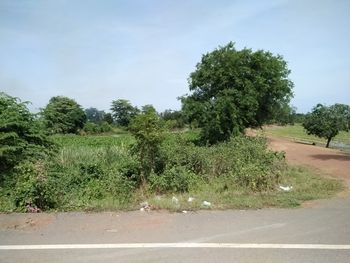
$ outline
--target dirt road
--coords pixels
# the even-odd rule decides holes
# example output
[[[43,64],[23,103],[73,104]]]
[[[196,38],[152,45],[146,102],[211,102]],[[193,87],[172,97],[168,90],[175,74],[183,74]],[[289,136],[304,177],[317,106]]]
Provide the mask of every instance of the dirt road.
[[[271,148],[275,150],[282,151],[286,151],[286,158],[289,163],[297,165],[301,165],[310,167],[317,170],[322,174],[343,180],[346,186],[350,187],[350,154],[344,153],[340,151],[307,144],[300,143],[281,138],[275,138],[269,137],[268,140]]]

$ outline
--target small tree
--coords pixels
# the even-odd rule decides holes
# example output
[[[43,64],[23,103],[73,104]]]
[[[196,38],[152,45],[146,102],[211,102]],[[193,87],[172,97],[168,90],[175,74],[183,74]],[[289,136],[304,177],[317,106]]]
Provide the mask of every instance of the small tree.
[[[42,115],[44,119],[46,126],[51,133],[76,133],[83,128],[86,121],[86,115],[81,106],[72,99],[65,97],[61,96],[57,96],[51,98],[48,104],[42,111]]]
[[[340,131],[350,131],[350,106],[342,104],[335,104],[329,107],[319,104],[313,108],[312,112],[307,114],[304,121],[303,126],[306,130],[308,134],[312,134],[318,136],[318,137],[327,139],[326,148],[328,148],[331,141]]]
[[[7,170],[11,169],[19,163],[26,160],[35,160],[43,158],[46,155],[53,149],[53,144],[45,134],[39,122],[34,115],[30,113],[25,103],[15,98],[9,96],[3,93],[0,93],[0,174]]]
[[[149,106],[145,107],[143,112],[132,119],[129,128],[131,132],[135,137],[137,142],[134,149],[136,153],[142,169],[141,174],[141,182],[143,186],[146,184],[148,178],[152,171],[156,171],[160,168],[158,166],[160,157],[161,157],[160,151],[160,147],[162,142],[164,138],[163,131],[163,126],[161,121],[155,110],[152,110]]]
[[[111,110],[114,118],[117,124],[121,126],[128,126],[132,118],[136,116],[137,115],[139,111],[136,107],[132,106],[130,102],[128,100],[120,99],[118,100],[112,101],[112,103]]]

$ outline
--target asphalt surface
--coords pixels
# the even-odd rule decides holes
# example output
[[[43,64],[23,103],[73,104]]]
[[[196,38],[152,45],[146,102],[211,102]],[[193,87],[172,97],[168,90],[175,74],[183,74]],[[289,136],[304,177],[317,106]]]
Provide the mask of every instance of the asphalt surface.
[[[327,249],[251,248],[123,248],[50,249],[46,250],[7,250],[1,249],[3,245],[93,244],[186,243],[283,244],[301,244],[350,245],[350,198],[335,198],[330,200],[319,201],[311,207],[294,209],[231,210],[227,211],[210,211],[190,212],[185,214],[154,211],[149,212],[97,213],[19,214],[1,214],[0,216],[0,262],[153,262],[305,262],[350,262],[350,249],[336,250]]]

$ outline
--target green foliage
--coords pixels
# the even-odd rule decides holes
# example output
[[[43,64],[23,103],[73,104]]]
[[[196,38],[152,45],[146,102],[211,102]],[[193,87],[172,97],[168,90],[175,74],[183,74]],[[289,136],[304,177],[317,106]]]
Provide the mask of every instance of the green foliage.
[[[149,180],[151,189],[158,193],[165,193],[169,192],[172,193],[176,193],[180,192],[182,193],[187,192],[191,189],[195,188],[199,181],[200,181],[200,177],[193,172],[186,169],[186,167],[178,166],[174,166],[169,169],[165,170],[160,176],[154,173],[150,175]]]
[[[87,121],[90,122],[97,124],[101,124],[100,123],[105,120],[104,119],[106,113],[95,108],[91,107],[87,109],[85,109],[85,113],[87,118]]]
[[[329,107],[319,104],[313,108],[312,112],[306,115],[303,125],[308,134],[312,134],[318,136],[318,137],[327,139],[326,147],[328,148],[331,140],[333,138],[341,131],[350,131],[350,106],[342,104],[335,104]]]
[[[261,50],[254,52],[250,49],[243,49],[239,51],[235,49],[232,42],[227,45],[219,48],[210,53],[203,55],[201,62],[197,64],[196,69],[190,76],[189,81],[190,90],[193,94],[182,98],[183,106],[183,111],[186,117],[189,122],[196,122],[199,126],[203,128],[202,138],[210,144],[225,140],[238,133],[243,131],[245,127],[257,127],[272,119],[275,111],[279,108],[281,104],[285,104],[291,99],[293,83],[288,79],[289,71],[286,63],[281,56],[275,56],[269,52]]]
[[[106,113],[103,118],[103,121],[106,122],[111,125],[112,123],[113,125],[113,118],[111,113]]]
[[[274,116],[271,122],[272,123],[280,125],[287,125],[289,124],[294,125],[294,123],[296,120],[296,108],[289,106],[291,105],[285,104],[283,104],[275,111]]]
[[[136,107],[132,106],[130,102],[128,100],[120,99],[118,100],[112,101],[111,110],[114,118],[117,124],[121,126],[128,126],[132,118],[136,116],[137,115],[139,111]]]
[[[2,174],[6,171],[11,169],[16,165],[25,160],[35,160],[43,158],[50,153],[53,148],[53,144],[44,133],[40,123],[33,114],[30,113],[25,103],[21,102],[17,99],[9,96],[3,93],[0,93],[0,174]]]
[[[112,131],[112,127],[106,122],[101,122],[103,123],[98,124],[91,122],[87,122],[84,126],[83,131],[88,134],[95,134],[104,133]]]
[[[266,140],[262,138],[253,138],[241,136],[231,138],[228,142],[218,144],[211,147],[199,147],[180,138],[176,141],[170,142],[166,145],[167,166],[166,170],[170,167],[185,167],[187,171],[190,171],[199,176],[209,181],[214,178],[223,177],[230,181],[230,185],[239,185],[253,191],[265,191],[273,189],[277,183],[284,169],[285,164],[283,160],[283,154],[276,153],[267,149]]]
[[[86,115],[81,106],[72,99],[66,97],[60,96],[55,96],[57,97],[52,97],[46,107],[42,111],[42,115],[44,119],[46,127],[52,134],[61,133],[65,134],[70,133],[78,133],[79,130],[83,128],[86,121]]]
[[[185,124],[184,118],[182,112],[180,111],[166,110],[160,114],[160,117],[166,122],[166,126],[170,129],[179,129],[184,128]]]
[[[15,170],[16,178],[16,182],[14,190],[14,200],[15,204],[20,210],[24,210],[27,206],[36,207],[42,209],[46,209],[55,207],[55,200],[54,202],[55,193],[51,183],[50,184],[49,178],[46,172],[45,165],[41,162],[31,163],[33,162],[24,162],[17,166]]]
[[[116,206],[115,208],[126,206],[129,202],[134,193],[136,186],[135,181],[131,178],[124,176],[124,167],[133,161],[132,155],[130,157],[129,149],[133,141],[132,136],[126,135],[121,137],[105,136],[85,136],[69,135],[59,136],[57,135],[53,137],[56,143],[60,145],[60,149],[56,157],[49,161],[46,168],[52,186],[57,193],[54,197],[55,201],[55,207],[66,210],[75,209],[86,209],[92,206],[97,202],[101,202],[104,200],[111,200]]]
[[[162,170],[162,163],[161,144],[164,139],[163,128],[163,124],[159,117],[156,113],[156,111],[151,109],[152,108],[146,107],[143,112],[135,117],[131,122],[129,126],[129,129],[136,139],[136,143],[134,147],[134,151],[140,163],[141,169],[141,181],[143,185],[145,185],[148,177],[151,173],[153,171],[157,173]]]

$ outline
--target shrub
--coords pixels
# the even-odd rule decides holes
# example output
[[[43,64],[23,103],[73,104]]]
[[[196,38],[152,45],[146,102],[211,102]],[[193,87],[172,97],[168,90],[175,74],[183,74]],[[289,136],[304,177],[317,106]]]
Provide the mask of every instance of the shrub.
[[[143,185],[147,184],[148,177],[152,171],[161,171],[162,167],[161,146],[163,139],[164,141],[163,127],[162,123],[155,110],[148,107],[142,113],[133,118],[129,126],[129,129],[136,139],[136,143],[134,146],[133,151],[137,157],[140,164],[141,169],[140,178]]]
[[[17,99],[9,96],[3,93],[0,93],[0,174],[2,174],[6,171],[10,170],[19,163],[25,160],[35,160],[44,158],[51,153],[54,148],[54,144],[50,141],[44,132],[39,122],[34,115],[30,113],[25,103],[21,102]]]
[[[187,170],[208,180],[218,177],[226,177],[236,184],[243,186],[254,191],[263,191],[271,189],[276,185],[284,168],[283,155],[274,152],[267,149],[266,139],[260,138],[255,138],[240,136],[232,137],[230,141],[222,143],[209,147],[202,147],[196,146],[189,142],[182,139],[167,143],[165,149],[167,160],[167,167],[186,167]]]
[[[97,134],[102,133],[109,132],[113,129],[112,128],[107,122],[102,122],[101,124],[97,124],[92,122],[87,122],[84,127],[83,130],[85,133],[90,134]]]
[[[159,193],[174,192],[187,192],[196,185],[199,179],[200,179],[194,172],[190,171],[185,167],[180,166],[176,166],[169,169],[165,170],[163,174],[159,175],[152,173],[149,179],[150,185],[152,190]]]
[[[55,195],[54,190],[52,186],[49,181],[49,178],[46,172],[46,169],[43,163],[39,162],[34,163],[30,162],[26,162],[17,166],[15,170],[17,177],[17,181],[15,185],[14,194],[14,201],[17,208],[24,209],[28,206],[35,207],[42,209],[53,208],[55,205],[54,197]]]

